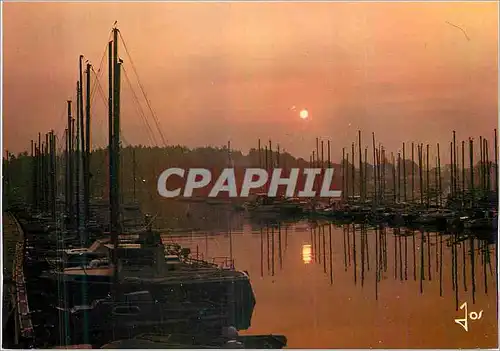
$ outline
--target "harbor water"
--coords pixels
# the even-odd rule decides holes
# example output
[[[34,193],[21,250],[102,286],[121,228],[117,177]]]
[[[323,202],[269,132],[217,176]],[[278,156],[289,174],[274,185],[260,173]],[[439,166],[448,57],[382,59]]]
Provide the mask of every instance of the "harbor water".
[[[302,221],[271,226],[264,223],[254,224],[240,216],[234,216],[221,224],[222,214],[218,219],[221,229],[200,230],[184,233],[164,233],[163,238],[191,248],[193,256],[219,260],[231,256],[237,269],[247,271],[250,276],[257,301],[249,333],[265,333],[270,330],[287,336],[289,348],[493,348],[498,338],[497,325],[497,281],[495,246],[481,240],[432,233],[385,228],[365,228],[358,225],[336,226],[327,222],[321,223]],[[468,319],[468,332],[454,320],[463,319],[465,314],[464,303],[467,303],[467,313],[476,312],[480,318]]]

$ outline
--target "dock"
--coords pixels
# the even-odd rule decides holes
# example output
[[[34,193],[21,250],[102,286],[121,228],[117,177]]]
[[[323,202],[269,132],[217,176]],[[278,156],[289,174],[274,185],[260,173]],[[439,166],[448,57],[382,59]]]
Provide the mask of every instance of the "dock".
[[[11,317],[13,325],[14,332],[10,341],[15,345],[21,345],[29,348],[34,342],[34,331],[31,316],[26,285],[26,281],[24,271],[25,247],[25,240],[24,233],[18,221],[12,213],[8,212],[3,214],[4,222],[4,232],[10,232],[12,237],[18,237],[15,246],[15,250],[13,260],[12,273],[12,277],[9,288],[5,293],[9,295],[10,299],[9,314],[4,322],[4,330],[7,326]]]

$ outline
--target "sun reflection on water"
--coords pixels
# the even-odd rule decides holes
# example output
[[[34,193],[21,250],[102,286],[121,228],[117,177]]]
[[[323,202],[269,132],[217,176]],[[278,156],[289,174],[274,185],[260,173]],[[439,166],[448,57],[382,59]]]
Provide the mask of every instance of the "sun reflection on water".
[[[305,265],[311,263],[312,259],[312,246],[308,244],[304,244],[303,246],[302,244],[302,259]]]

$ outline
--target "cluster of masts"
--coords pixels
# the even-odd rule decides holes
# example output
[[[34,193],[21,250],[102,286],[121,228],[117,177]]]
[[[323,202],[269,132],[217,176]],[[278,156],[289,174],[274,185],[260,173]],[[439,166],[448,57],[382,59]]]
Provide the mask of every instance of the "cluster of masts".
[[[53,130],[45,135],[45,142],[42,141],[41,133],[38,134],[38,142],[31,141],[31,155],[34,161],[32,165],[33,182],[32,195],[34,200],[33,204],[37,210],[41,210],[50,214],[55,222],[56,216],[56,192],[55,190],[57,185],[56,180],[56,150],[57,140]]]
[[[352,142],[350,150],[343,147],[341,165],[342,189],[343,199],[349,201],[353,200],[370,201],[374,203],[419,203],[428,207],[432,205],[443,206],[448,199],[454,199],[474,207],[478,199],[487,197],[491,194],[498,194],[498,155],[497,130],[494,128],[494,163],[490,158],[490,141],[485,137],[479,136],[479,160],[475,160],[475,143],[472,137],[457,143],[455,130],[452,134],[452,139],[449,144],[449,161],[445,163],[441,158],[442,150],[439,143],[434,147],[433,164],[431,164],[431,144],[402,142],[402,147],[396,154],[387,152],[383,145],[376,145],[375,133],[372,133],[372,154],[371,165],[369,165],[368,147],[362,148],[361,130],[356,141]],[[275,152],[272,148],[272,141],[267,145],[263,145],[258,139],[258,165],[262,168],[277,167],[286,168],[285,159],[281,157],[279,143]],[[325,141],[316,137],[316,149],[312,151],[309,160],[309,165],[314,168],[332,167],[330,141],[326,139],[326,152]]]
[[[405,203],[409,202],[430,205],[442,206],[447,198],[466,200],[473,206],[476,198],[486,196],[491,193],[498,193],[498,155],[497,130],[494,128],[494,163],[490,161],[489,140],[484,136],[479,136],[479,161],[474,160],[475,146],[473,137],[457,143],[455,130],[449,145],[449,163],[442,172],[441,148],[439,142],[435,145],[434,166],[431,166],[431,145],[412,142],[402,142],[402,149],[395,155],[392,151],[389,155],[387,151],[381,144],[376,146],[375,134],[372,132],[372,164],[369,171],[368,146],[362,149],[361,131],[358,131],[358,139],[351,144],[350,153],[347,148],[342,148],[342,194],[344,200],[369,200],[376,203]],[[285,158],[281,159],[280,148],[277,143],[277,150],[273,152],[271,139],[268,145],[262,145],[259,138],[258,145],[259,167],[285,167]],[[326,139],[326,153],[325,149],[325,141],[316,137],[316,149],[312,151],[309,160],[309,166],[316,168],[332,167],[330,141]],[[407,159],[408,154],[411,154],[411,159]],[[466,149],[469,153],[466,159]]]
[[[91,77],[92,66],[88,61],[84,70],[84,55],[79,56],[79,79],[76,84],[76,118],[74,117],[73,100],[67,100],[67,123],[64,134],[65,142],[65,147],[63,155],[65,172],[64,181],[64,207],[66,211],[66,224],[68,228],[76,229],[82,240],[86,240],[86,229],[91,215],[90,210],[91,186],[90,180],[91,132]],[[109,131],[109,168],[110,186],[109,190],[110,206],[110,225],[111,233],[117,237],[119,229],[119,161],[120,139],[120,76],[122,60],[118,58],[118,29],[113,27],[113,39],[108,43],[109,87],[108,109]],[[36,210],[43,212],[50,213],[54,221],[56,220],[57,205],[56,196],[58,186],[57,175],[57,161],[63,157],[57,158],[56,137],[53,130],[45,135],[45,144],[39,132],[38,143],[31,140],[31,155],[33,159],[33,202]]]
[[[476,198],[486,196],[494,191],[498,195],[498,156],[497,133],[495,128],[494,133],[494,177],[492,185],[492,163],[489,157],[489,143],[487,139],[481,136],[479,142],[480,161],[475,165],[474,154],[474,140],[471,138],[461,141],[461,151],[459,150],[455,130],[449,146],[449,164],[447,172],[449,179],[445,179],[442,173],[442,165],[440,143],[436,144],[434,165],[431,169],[430,154],[430,145],[410,143],[411,165],[407,161],[407,143],[402,142],[402,150],[395,155],[391,152],[389,161],[387,153],[382,145],[376,146],[375,136],[372,132],[372,169],[368,171],[368,148],[364,147],[364,156],[361,144],[361,131],[358,131],[357,145],[353,141],[350,154],[343,147],[342,168],[342,186],[344,199],[351,199],[358,198],[362,201],[370,200],[376,203],[384,203],[417,202],[430,206],[432,197],[435,205],[442,206],[447,198],[458,199],[463,202],[468,201],[472,207]],[[468,149],[468,160],[466,160],[466,145]],[[443,184],[443,180],[447,183],[446,192]],[[356,170],[356,161],[358,161],[358,169]]]
[[[79,57],[79,79],[76,85],[77,96],[76,121],[72,114],[72,100],[67,100],[67,127],[65,130],[65,138],[66,142],[65,149],[66,170],[65,183],[65,204],[67,204],[69,224],[77,228],[80,233],[84,227],[89,217],[90,185],[90,172],[89,170],[91,149],[90,142],[90,117],[90,78],[91,64],[87,62],[85,71],[86,77],[85,85],[86,89],[85,97],[86,99],[84,113],[83,92],[83,55]],[[83,191],[83,212],[81,206],[80,195]]]
[[[263,168],[268,169],[275,166],[279,168],[279,167],[286,168],[286,158],[281,159],[281,155],[285,152],[284,148],[281,152],[280,148],[280,144],[276,144],[276,151],[273,151],[272,145],[272,141],[270,139],[267,145],[262,146],[261,139],[258,139],[258,162],[259,168]],[[274,159],[274,154],[275,152],[276,159]]]

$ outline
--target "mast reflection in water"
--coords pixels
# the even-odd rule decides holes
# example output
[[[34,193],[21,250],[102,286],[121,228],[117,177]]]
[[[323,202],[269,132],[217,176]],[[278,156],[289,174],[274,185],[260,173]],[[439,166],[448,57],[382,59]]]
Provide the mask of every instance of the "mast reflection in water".
[[[236,268],[249,273],[257,300],[250,329],[244,333],[256,334],[272,332],[286,334],[289,348],[496,348],[498,339],[497,314],[496,241],[491,242],[474,235],[441,233],[361,224],[340,226],[326,221],[272,222],[254,222],[234,216],[229,228],[221,228],[228,222],[221,222],[218,229],[176,237],[166,233],[166,238],[196,250],[205,258],[226,256],[232,252]],[[460,316],[459,307],[464,301],[475,311],[485,310],[482,316],[467,333],[453,321]]]
[[[302,247],[302,259],[305,265],[311,263],[312,259],[312,246],[309,244],[304,244]]]

